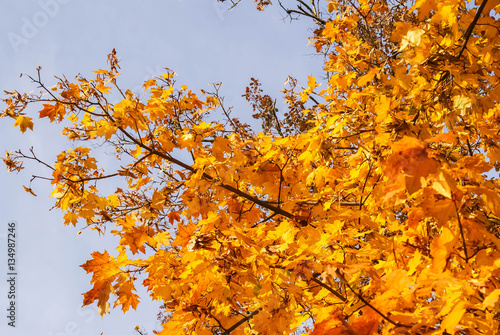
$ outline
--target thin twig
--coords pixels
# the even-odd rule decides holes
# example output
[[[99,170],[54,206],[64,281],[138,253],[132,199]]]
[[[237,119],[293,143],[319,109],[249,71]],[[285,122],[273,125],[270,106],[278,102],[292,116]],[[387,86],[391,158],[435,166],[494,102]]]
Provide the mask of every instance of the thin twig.
[[[35,155],[33,147],[32,147],[28,150],[31,152],[32,156],[33,157],[27,156],[19,150],[18,151],[17,153],[23,158],[30,159],[34,160],[41,164],[46,166],[47,167],[52,170],[56,170],[54,168],[41,160]]]

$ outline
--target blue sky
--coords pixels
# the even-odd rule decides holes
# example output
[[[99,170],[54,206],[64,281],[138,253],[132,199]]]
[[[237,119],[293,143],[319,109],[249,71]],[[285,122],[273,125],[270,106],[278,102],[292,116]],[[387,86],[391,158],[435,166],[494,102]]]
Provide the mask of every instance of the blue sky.
[[[234,115],[250,121],[251,109],[241,96],[251,77],[259,78],[266,92],[280,100],[280,91],[287,76],[292,75],[305,85],[308,75],[320,73],[322,61],[307,42],[314,24],[306,20],[290,23],[275,6],[263,12],[256,11],[252,2],[247,0],[228,12],[228,7],[213,0],[180,0],[160,1],[116,0],[102,1],[50,0],[24,0],[20,1],[2,1],[0,8],[0,90],[27,92],[37,89],[26,77],[20,78],[20,73],[35,75],[37,66],[42,66],[42,73],[48,85],[55,83],[53,76],[65,75],[70,80],[78,74],[91,77],[94,70],[106,67],[106,56],[114,47],[121,60],[120,86],[138,92],[143,81],[161,73],[166,66],[178,73],[178,83],[188,85],[192,90],[209,89],[212,82],[221,82],[226,106],[234,106]],[[7,300],[6,279],[0,280],[0,334],[74,335],[79,334],[132,334],[135,324],[149,331],[159,328],[156,318],[159,303],[151,302],[145,290],[140,289],[141,303],[138,310],[124,314],[117,308],[101,319],[95,306],[82,307],[82,294],[90,289],[90,277],[78,266],[88,260],[92,251],[113,250],[116,242],[111,236],[99,237],[89,230],[77,237],[78,228],[64,227],[59,210],[48,211],[55,204],[49,197],[51,185],[39,181],[30,185],[38,196],[34,197],[25,192],[21,185],[28,186],[31,175],[48,173],[38,166],[26,164],[21,174],[10,174],[0,166],[0,182],[2,186],[0,197],[0,278],[6,277],[6,243],[7,221],[17,221],[18,295],[16,329],[8,327],[6,316]],[[33,145],[38,157],[53,163],[58,152],[72,146],[59,137],[59,127],[50,127],[45,120],[35,122],[35,131],[22,134],[14,128],[12,120],[0,119],[1,144],[0,156],[4,157],[4,150],[28,149]],[[105,154],[98,157],[100,164],[115,164]],[[38,109],[33,107],[29,112],[31,116],[37,115]]]

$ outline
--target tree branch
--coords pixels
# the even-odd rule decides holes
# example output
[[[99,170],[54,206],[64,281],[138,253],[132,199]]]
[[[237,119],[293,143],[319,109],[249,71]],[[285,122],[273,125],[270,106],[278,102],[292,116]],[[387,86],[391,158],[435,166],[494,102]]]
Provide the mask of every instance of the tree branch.
[[[294,219],[294,215],[278,207],[274,206],[270,204],[266,201],[261,200],[242,191],[234,187],[220,182],[215,178],[211,176],[204,172],[202,176],[205,180],[216,182],[216,185],[229,191],[241,197],[251,201],[258,205],[290,219]],[[165,154],[147,146],[136,139],[121,127],[117,127],[121,132],[133,142],[139,146],[168,161],[175,164],[180,166],[185,169],[193,173],[197,173],[197,169],[167,154]]]
[[[380,315],[383,319],[392,324],[399,327],[411,328],[411,326],[406,325],[396,321],[391,320],[390,318],[381,312],[367,301],[361,294],[355,291],[344,277],[338,270],[337,272],[337,276],[338,275],[340,280],[361,300],[364,304],[370,308],[375,312]]]
[[[462,46],[457,57],[458,58],[460,58],[462,54],[465,49],[469,39],[476,24],[488,0],[484,0],[483,2],[476,13],[476,14],[473,20],[469,26],[464,36],[464,41]]]
[[[322,287],[326,289],[342,301],[346,303],[347,299],[335,290],[329,286],[322,282],[318,279],[313,276],[311,279],[314,282]],[[318,273],[317,275],[319,275]]]
[[[248,315],[239,321],[228,329],[224,331],[221,335],[230,335],[233,330],[234,330],[242,324],[254,317],[257,314],[262,310],[262,307],[260,307],[260,308],[252,312]]]
[[[454,199],[453,203],[454,203],[457,215],[457,219],[459,224],[460,233],[462,241],[462,245],[463,245],[465,260],[467,264],[469,259],[468,255],[466,243],[464,234],[463,230],[463,226],[460,218],[460,214],[456,203]]]

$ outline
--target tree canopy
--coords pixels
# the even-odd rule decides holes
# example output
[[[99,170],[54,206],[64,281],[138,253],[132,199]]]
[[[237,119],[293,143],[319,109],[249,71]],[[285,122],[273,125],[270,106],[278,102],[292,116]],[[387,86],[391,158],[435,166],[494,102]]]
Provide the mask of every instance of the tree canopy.
[[[143,83],[143,95],[121,88],[118,77],[120,69],[115,50],[108,55],[108,68],[95,71],[91,78],[80,76],[71,81],[62,76],[54,87],[45,86],[40,70],[29,78],[41,89],[40,93],[7,92],[2,117],[10,117],[21,132],[36,131],[36,117],[64,124],[63,133],[74,147],[60,153],[54,163],[44,162],[34,150],[7,152],[4,161],[9,171],[22,171],[24,161],[35,161],[51,170],[49,175],[32,177],[51,181],[55,206],[64,212],[64,223],[117,235],[120,239],[115,251],[96,250],[82,268],[92,275],[92,289],[84,295],[83,305],[97,303],[101,316],[109,312],[111,304],[125,311],[139,303],[135,285],[145,285],[152,299],[162,302],[163,330],[157,334],[350,334],[497,334],[500,330],[500,187],[497,173],[500,166],[500,6],[497,1],[377,0],[299,0],[291,7],[278,3],[290,18],[311,20],[316,27],[310,40],[324,60],[322,77],[288,78],[282,92],[287,111],[282,113],[276,99],[263,92],[259,79],[251,78],[244,96],[263,128],[255,131],[224,103],[221,87],[216,83],[211,90],[192,90],[180,84],[173,70]],[[115,170],[105,170],[92,155],[97,146],[111,148],[118,161]],[[269,1],[255,0],[259,11],[273,4]]]

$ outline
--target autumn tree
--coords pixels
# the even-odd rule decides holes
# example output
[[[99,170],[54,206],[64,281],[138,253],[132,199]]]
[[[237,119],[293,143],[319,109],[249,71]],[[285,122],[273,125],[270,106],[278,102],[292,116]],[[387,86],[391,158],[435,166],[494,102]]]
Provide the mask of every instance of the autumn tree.
[[[264,129],[255,131],[224,105],[220,86],[195,92],[177,82],[176,74],[169,69],[163,76],[146,81],[142,97],[120,87],[118,59],[114,51],[108,57],[109,68],[95,71],[93,78],[60,79],[55,87],[46,87],[40,72],[30,78],[42,91],[37,95],[9,91],[2,117],[11,117],[22,132],[36,129],[33,119],[37,117],[64,124],[63,134],[76,146],[60,153],[54,163],[46,162],[33,151],[7,152],[4,161],[9,171],[20,171],[25,161],[35,161],[51,171],[48,175],[33,177],[49,179],[54,188],[51,196],[64,214],[64,223],[120,236],[116,251],[97,250],[82,267],[92,275],[93,288],[84,295],[84,305],[96,302],[102,315],[110,311],[110,302],[124,311],[139,304],[134,285],[145,285],[153,298],[163,303],[163,334],[288,334],[300,329],[309,334],[498,334],[500,330],[500,188],[497,171],[500,167],[500,6],[497,1],[429,0],[333,0],[325,2],[299,0],[291,7],[278,3],[290,18],[310,19],[316,28],[311,39],[319,55],[324,55],[324,77],[289,78],[282,93],[288,111],[282,112],[282,103],[264,92],[257,79],[252,79],[244,95]],[[115,170],[105,171],[92,155],[97,143],[112,148],[120,164]],[[257,7],[263,10],[271,2],[258,0]],[[102,190],[110,183],[116,186],[109,193]],[[121,102],[110,103],[119,95]]]

